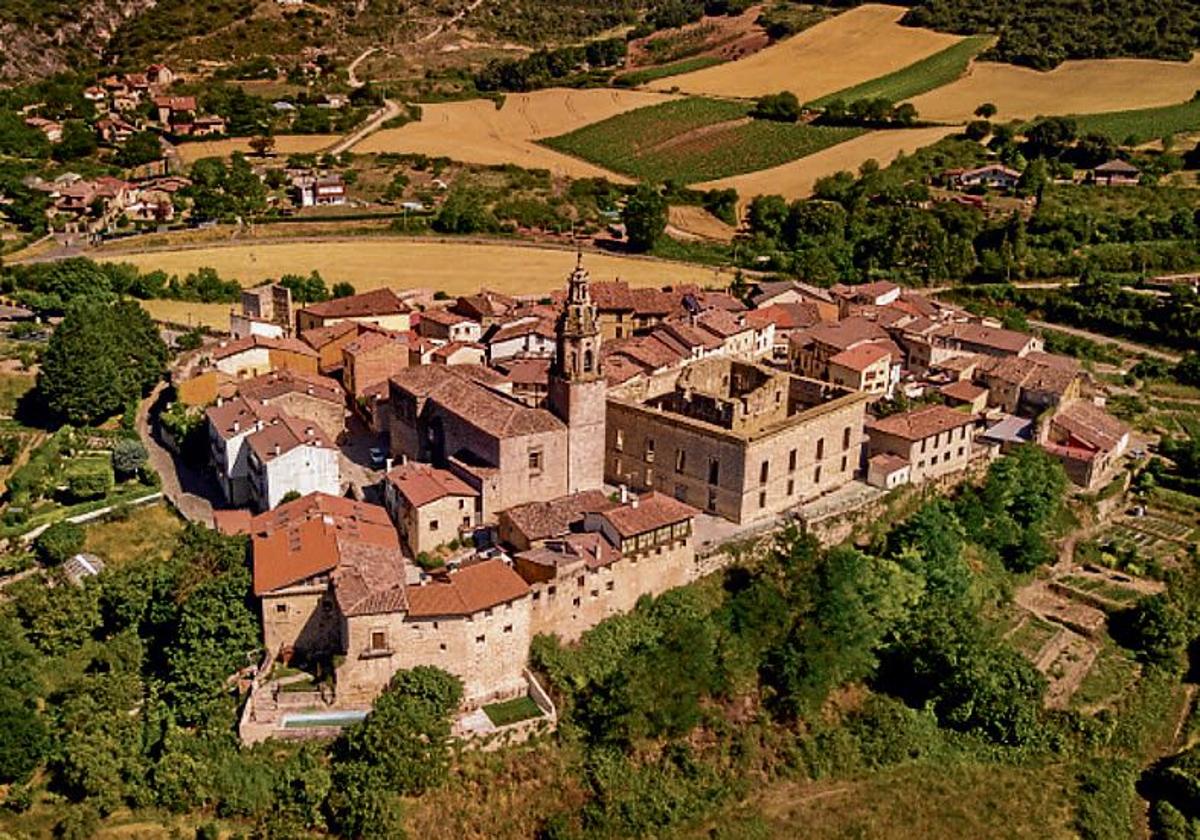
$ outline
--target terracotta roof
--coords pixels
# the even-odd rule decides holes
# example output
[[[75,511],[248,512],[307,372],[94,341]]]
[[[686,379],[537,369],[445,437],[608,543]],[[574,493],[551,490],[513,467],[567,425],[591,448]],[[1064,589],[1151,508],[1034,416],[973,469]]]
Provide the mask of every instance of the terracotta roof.
[[[722,345],[722,339],[711,331],[693,325],[685,321],[666,321],[655,328],[652,334],[658,339],[669,344],[673,340],[677,342],[677,350],[689,356],[692,348],[716,349]]]
[[[627,538],[695,517],[700,511],[671,497],[656,491],[651,491],[637,498],[636,504],[632,502],[598,513],[601,517],[608,521],[621,537]]]
[[[254,401],[241,396],[236,397],[206,409],[206,417],[211,425],[224,440],[253,430],[256,422],[260,420],[267,421],[278,417],[278,409],[265,407]]]
[[[218,360],[230,357],[246,351],[260,347],[264,347],[270,350],[280,350],[312,357],[317,355],[315,350],[307,344],[295,338],[272,338],[259,335],[253,335],[221,344],[212,351],[212,357]]]
[[[860,372],[886,358],[890,360],[892,354],[889,349],[877,343],[865,343],[840,352],[829,359],[827,363]]]
[[[567,566],[582,561],[588,569],[596,569],[608,566],[621,559],[621,552],[599,533],[573,533],[562,538],[520,553],[516,557],[540,565],[552,567]]]
[[[251,512],[245,509],[228,509],[226,510],[213,510],[214,527],[220,533],[227,536],[249,534],[252,517]]]
[[[969,323],[949,324],[937,333],[942,337],[991,348],[1010,353],[1018,353],[1027,346],[1032,337],[1026,334],[1010,330]]]
[[[306,330],[300,336],[303,341],[315,349],[319,349],[343,337],[348,333],[358,334],[360,327],[357,323],[349,321],[343,321]]]
[[[879,280],[858,285],[842,286],[836,287],[849,297],[860,299],[868,299],[873,301],[879,297],[892,293],[900,289],[897,284],[883,280]]]
[[[608,349],[609,353],[623,355],[647,371],[654,371],[675,364],[683,359],[685,354],[678,348],[674,348],[661,339],[659,332],[649,336],[637,337],[611,342],[605,342],[603,346]]]
[[[408,347],[408,334],[404,332],[385,330],[372,329],[363,331],[361,335],[344,345],[343,352],[351,356],[367,353],[394,344],[400,344]]]
[[[447,326],[451,326],[465,322],[472,323],[477,323],[472,319],[462,314],[453,312],[447,309],[437,308],[425,310],[419,314],[421,321],[427,321],[440,324]]]
[[[985,395],[988,391],[988,389],[966,380],[959,380],[939,388],[941,394],[951,398],[968,402],[973,402],[981,396]]]
[[[1111,415],[1102,408],[1086,400],[1076,400],[1061,408],[1050,421],[1053,425],[1091,447],[1103,451],[1114,451],[1122,438],[1130,432],[1129,426]]]
[[[1074,372],[1081,370],[1081,364],[1078,359],[1064,355],[1049,353],[1042,351],[1032,351],[1026,354],[1025,358],[1043,365],[1068,370]]]
[[[280,411],[276,417],[247,438],[247,442],[254,453],[262,462],[266,463],[303,445],[329,449],[334,448],[319,427],[312,423],[305,422],[293,417],[285,412]]]
[[[477,497],[479,493],[449,471],[424,464],[409,463],[396,467],[386,475],[385,480],[396,488],[397,492],[405,498],[410,506],[419,507],[448,496],[464,496]]]
[[[902,457],[894,454],[881,452],[874,455],[869,458],[868,463],[873,466],[883,470],[889,474],[910,466],[908,459]]]
[[[500,374],[478,365],[443,366],[414,366],[391,377],[392,385],[419,398],[426,398],[467,423],[497,438],[514,437],[565,428],[562,422],[548,411],[530,407],[483,384],[508,381]]]
[[[478,294],[467,296],[461,296],[450,308],[454,311],[459,312],[472,318],[479,317],[497,317],[505,315],[517,305],[516,299],[512,297],[487,290],[481,290]]]
[[[912,411],[893,415],[880,419],[869,419],[866,424],[868,432],[877,431],[912,441],[919,441],[945,431],[976,423],[978,415],[966,413],[941,405],[932,405]]]
[[[646,372],[644,368],[623,355],[605,356],[604,374],[606,382],[609,386],[615,386],[623,384],[637,376]]]
[[[1014,357],[982,359],[979,366],[985,380],[991,379],[1028,389],[1063,395],[1077,376],[1077,371],[1069,367],[1044,364],[1030,357]]]
[[[517,321],[505,324],[497,325],[491,329],[485,339],[486,343],[491,344],[528,335],[539,335],[552,339],[556,337],[555,325],[552,321],[542,318],[523,318]]]
[[[792,330],[810,327],[821,321],[819,309],[815,303],[790,303],[788,304],[774,304],[747,312],[745,316],[748,323],[761,330],[767,323],[774,323],[779,330]]]
[[[461,350],[468,349],[478,350],[482,353],[484,349],[483,345],[473,342],[455,341],[451,341],[434,349],[432,355],[434,359],[444,360],[448,359],[455,353]]]
[[[347,318],[381,316],[400,314],[410,312],[410,307],[390,288],[382,287],[367,292],[307,305],[301,311],[320,318]]]
[[[1141,172],[1138,168],[1123,160],[1118,159],[1114,159],[1095,167],[1094,171],[1102,173],[1112,173],[1133,175]]]
[[[878,324],[861,317],[851,317],[838,322],[820,323],[792,336],[791,342],[799,346],[814,342],[828,345],[843,351],[858,344],[887,338],[887,334]]]
[[[314,493],[253,518],[250,523],[253,544],[254,592],[259,595],[302,582],[317,575],[330,572],[336,598],[343,613],[349,615],[405,609],[404,565],[397,534],[385,510],[381,507],[319,493]]]
[[[344,403],[345,395],[340,383],[331,378],[284,369],[237,382],[238,393],[244,397],[269,405],[272,400],[288,394],[303,394],[329,403]]]
[[[510,508],[499,515],[503,518],[507,518],[518,531],[530,542],[564,535],[570,532],[572,525],[581,523],[586,513],[610,510],[618,506],[602,490],[590,490],[547,501],[530,502]]]
[[[551,360],[547,358],[515,358],[496,363],[495,367],[507,376],[514,384],[525,385],[548,385]]]
[[[702,312],[694,318],[696,325],[720,338],[725,339],[745,332],[753,328],[741,317],[723,309],[710,309]]]
[[[441,616],[472,615],[528,595],[529,588],[525,581],[502,560],[488,559],[433,578],[429,582],[408,588],[409,615],[415,618],[429,618]]]

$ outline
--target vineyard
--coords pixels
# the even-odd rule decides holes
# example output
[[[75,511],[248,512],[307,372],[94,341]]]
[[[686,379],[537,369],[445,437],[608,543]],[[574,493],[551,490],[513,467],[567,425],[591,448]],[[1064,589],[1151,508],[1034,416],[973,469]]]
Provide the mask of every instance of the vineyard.
[[[1080,133],[1104,135],[1116,143],[1127,143],[1138,144],[1180,132],[1200,130],[1200,98],[1194,98],[1186,102],[1170,106],[1085,115],[1075,117]]]
[[[749,119],[749,104],[700,98],[689,98],[635,110],[542,142],[549,147],[621,173],[649,181],[672,180],[683,183],[711,180],[773,167],[817,152],[862,134],[861,129],[811,126]]]

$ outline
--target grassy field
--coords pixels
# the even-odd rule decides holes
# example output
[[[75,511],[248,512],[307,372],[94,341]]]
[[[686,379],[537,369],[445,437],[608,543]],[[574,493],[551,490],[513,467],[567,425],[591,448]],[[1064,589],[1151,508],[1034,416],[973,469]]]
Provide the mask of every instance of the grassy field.
[[[650,83],[652,89],[665,90],[677,87],[686,93],[749,98],[788,89],[802,101],[809,101],[903,69],[960,41],[961,37],[898,25],[905,8],[876,4],[865,4],[844,12],[743,59]]]
[[[5,373],[0,375],[0,416],[8,417],[12,416],[19,401],[25,394],[36,385],[36,376],[32,374]]]
[[[882,98],[894,103],[909,99],[948,84],[961,77],[977,54],[986,49],[992,40],[990,36],[973,36],[903,68],[870,81],[818,98],[811,105],[819,107],[835,99],[840,99],[847,102],[863,99]]]
[[[692,72],[723,63],[725,59],[710,55],[702,55],[683,59],[665,64],[643,68],[619,75],[614,79],[614,83],[619,86],[635,87],[660,79]]]
[[[353,148],[356,153],[389,152],[422,154],[487,165],[514,164],[530,169],[547,169],[557,174],[578,177],[612,176],[609,172],[580,160],[557,153],[534,141],[565,133],[623,112],[667,100],[667,95],[645,91],[610,89],[547,89],[523,94],[508,94],[499,109],[492,100],[475,100],[422,105],[422,119],[399,128],[382,130],[370,135]]]
[[[201,303],[171,300],[154,299],[140,301],[142,306],[154,320],[184,326],[200,326],[225,331],[229,330],[229,314],[234,305],[223,303]]]
[[[130,509],[128,519],[99,521],[87,525],[84,550],[100,557],[109,565],[115,567],[134,559],[146,556],[161,560],[170,556],[176,537],[183,528],[183,522],[165,503],[144,505]]]
[[[686,183],[716,179],[776,166],[801,158],[850,139],[862,133],[859,129],[790,124],[747,118],[747,104],[699,97],[663,103],[622,114],[558,137],[543,140],[545,145],[624,174],[651,181],[673,180]]]
[[[923,147],[932,144],[953,132],[955,128],[938,126],[926,128],[884,130],[868,132],[800,159],[771,168],[697,184],[697,188],[703,189],[731,187],[737,190],[743,201],[747,201],[757,195],[779,194],[790,200],[810,196],[816,180],[844,170],[855,171],[867,160],[875,159],[884,167],[890,163],[901,153],[910,154]]]
[[[974,111],[981,103],[990,102],[999,108],[995,120],[1030,119],[1040,115],[1094,114],[1173,105],[1189,99],[1200,86],[1200,58],[1187,63],[1138,59],[1115,59],[1068,61],[1047,72],[993,62],[975,62],[968,73],[957,81],[910,100],[924,119],[945,122],[966,122],[974,118]]]
[[[1200,99],[1193,98],[1186,102],[1163,107],[1074,116],[1080,132],[1104,135],[1119,144],[1131,139],[1132,146],[1172,134],[1200,129]]]
[[[918,763],[886,770],[862,779],[814,782],[784,782],[766,786],[732,814],[719,818],[720,836],[816,840],[845,840],[852,837],[875,840],[958,840],[967,836],[976,840],[1064,840],[1078,836],[1071,830],[1069,770],[1061,766],[1023,767],[952,762],[943,763]],[[712,822],[685,836],[696,838],[715,836]]]
[[[562,287],[576,260],[571,250],[493,243],[387,238],[379,237],[361,241],[279,242],[104,255],[104,261],[131,263],[144,270],[161,269],[181,276],[209,265],[222,275],[250,285],[288,273],[320,272],[327,282],[349,281],[359,292],[379,287],[435,289],[452,296],[473,293],[483,287],[509,294],[542,294]],[[716,276],[712,268],[660,260],[591,253],[585,254],[584,263],[594,280],[624,279],[634,286],[674,283],[728,284],[729,275]],[[151,312],[208,312],[210,307],[172,301],[148,302]],[[213,304],[214,319],[218,308],[227,328],[228,305]]]

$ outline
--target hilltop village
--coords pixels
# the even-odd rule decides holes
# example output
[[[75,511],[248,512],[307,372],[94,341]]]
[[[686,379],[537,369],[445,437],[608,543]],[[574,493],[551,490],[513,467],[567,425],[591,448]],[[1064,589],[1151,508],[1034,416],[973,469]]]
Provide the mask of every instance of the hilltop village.
[[[192,352],[177,366],[175,388],[182,410],[204,413],[210,471],[221,491],[215,523],[223,533],[249,534],[266,657],[255,677],[240,728],[245,740],[315,734],[363,715],[398,670],[424,665],[440,667],[464,681],[463,734],[469,734],[472,709],[517,698],[546,696],[526,668],[532,637],[550,633],[570,642],[607,617],[630,610],[638,600],[690,582],[726,561],[721,544],[792,520],[834,536],[839,522],[904,484],[952,487],[1013,448],[1032,442],[1060,461],[1078,488],[1092,491],[1112,480],[1130,443],[1130,429],[1093,400],[1091,379],[1075,359],[1044,352],[1041,340],[888,282],[820,288],[795,281],[762,282],[743,301],[728,293],[687,286],[636,288],[619,281],[591,281],[582,256],[561,290],[548,299],[526,300],[486,291],[441,303],[385,288],[294,309],[288,288],[271,284],[247,290],[231,319],[230,336]],[[334,678],[312,691],[285,690],[296,664],[324,663]]]

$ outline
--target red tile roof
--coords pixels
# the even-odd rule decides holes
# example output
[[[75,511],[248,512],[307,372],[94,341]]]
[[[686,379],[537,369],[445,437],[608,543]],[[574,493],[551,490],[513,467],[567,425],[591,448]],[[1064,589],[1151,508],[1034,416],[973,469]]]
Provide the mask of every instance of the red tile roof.
[[[509,521],[530,543],[570,533],[572,526],[582,522],[586,513],[610,510],[618,506],[602,490],[590,490],[562,497],[549,501],[535,501],[516,506],[500,513],[500,517]]]
[[[339,382],[331,378],[284,369],[237,382],[238,393],[242,396],[269,405],[271,400],[290,394],[303,394],[330,403],[343,403],[346,395]]]
[[[472,615],[524,597],[529,593],[529,585],[501,559],[488,559],[433,578],[429,582],[408,588],[409,616],[416,618],[432,618],[442,616]]]
[[[975,423],[978,419],[978,415],[963,412],[941,405],[933,405],[915,410],[893,415],[880,419],[867,419],[867,432],[877,431],[912,441],[919,441],[943,432]]]
[[[270,350],[277,350],[289,352],[311,357],[316,357],[317,353],[311,346],[295,338],[274,338],[258,335],[253,335],[220,344],[212,352],[212,357],[218,360],[230,357],[246,351],[260,347],[264,347]]]
[[[383,287],[351,296],[307,305],[301,311],[322,319],[382,316],[402,314],[410,311],[410,307],[390,288]]]
[[[260,461],[266,463],[301,446],[309,446],[325,449],[333,449],[333,445],[319,427],[312,423],[305,422],[293,417],[285,412],[280,411],[276,418],[264,424],[263,428],[252,433],[247,439],[247,443]]]
[[[700,512],[692,507],[671,497],[656,491],[651,491],[637,498],[636,503],[632,502],[598,513],[601,517],[608,521],[621,537],[628,538],[695,517]]]
[[[941,394],[951,398],[967,402],[973,402],[988,392],[987,388],[975,384],[967,380],[959,380],[939,388]]]
[[[426,464],[415,464],[411,463],[396,467],[386,475],[385,480],[395,488],[399,494],[405,498],[410,506],[419,507],[448,496],[462,496],[477,497],[479,493],[448,470],[436,468]]]
[[[840,352],[829,359],[827,363],[860,372],[886,358],[890,360],[892,352],[881,344],[872,343],[858,345]]]
[[[787,304],[774,304],[747,312],[745,317],[748,322],[757,329],[762,329],[769,323],[774,323],[778,330],[791,330],[811,327],[821,321],[819,309],[815,303],[789,303]]]
[[[1122,438],[1129,433],[1130,427],[1110,414],[1102,408],[1086,400],[1075,400],[1058,411],[1051,420],[1052,425],[1065,432],[1074,438],[1097,450],[1109,452],[1116,450]]]
[[[500,374],[478,365],[437,366],[412,367],[391,377],[392,386],[420,398],[428,399],[465,422],[496,438],[516,437],[565,428],[562,422],[549,411],[530,407],[489,387],[484,383],[507,380]]]

